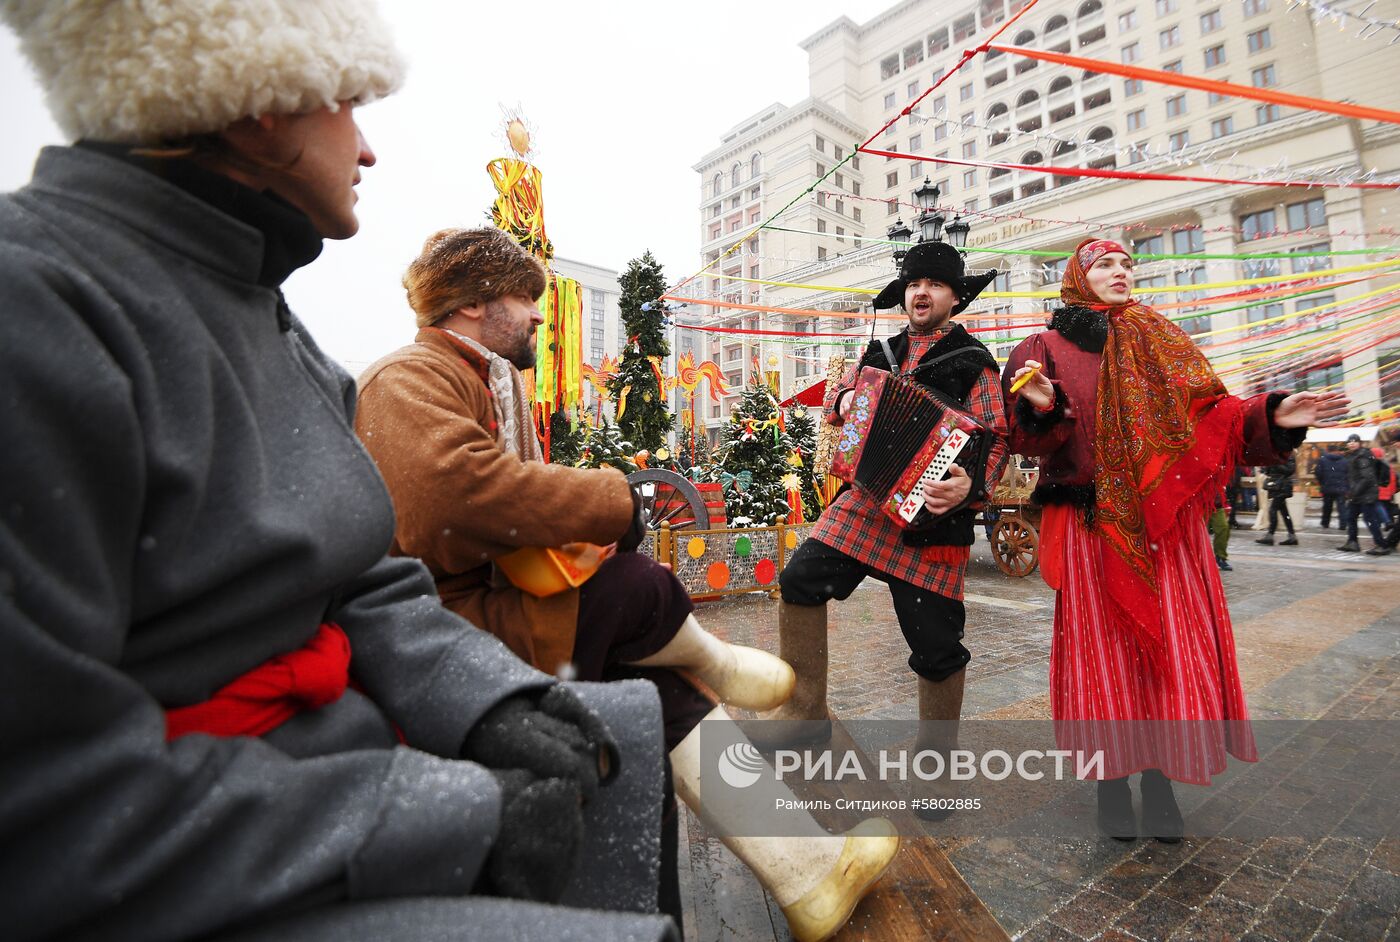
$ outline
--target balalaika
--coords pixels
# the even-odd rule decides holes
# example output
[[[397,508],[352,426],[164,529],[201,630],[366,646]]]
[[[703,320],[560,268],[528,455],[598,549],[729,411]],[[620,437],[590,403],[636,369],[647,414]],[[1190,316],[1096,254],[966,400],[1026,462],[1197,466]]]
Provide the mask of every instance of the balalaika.
[[[985,471],[993,436],[985,426],[942,395],[919,384],[912,373],[897,374],[867,366],[860,370],[829,473],[868,492],[900,528],[922,529],[980,499],[985,492]],[[931,514],[924,505],[924,487],[945,477],[954,462],[964,468],[973,482],[966,499],[942,514]],[[932,361],[919,367],[919,372],[933,365]]]

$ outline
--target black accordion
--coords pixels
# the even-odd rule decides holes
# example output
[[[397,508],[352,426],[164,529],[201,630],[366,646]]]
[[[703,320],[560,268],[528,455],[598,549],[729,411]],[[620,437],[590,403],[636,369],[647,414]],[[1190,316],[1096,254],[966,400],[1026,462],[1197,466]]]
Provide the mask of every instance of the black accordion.
[[[979,500],[985,493],[985,472],[994,433],[959,406],[919,383],[909,373],[897,374],[871,367],[860,369],[845,421],[836,444],[830,473],[870,494],[898,527],[919,530]],[[965,469],[973,482],[966,499],[943,514],[931,514],[924,504],[924,486],[944,478],[954,462]]]

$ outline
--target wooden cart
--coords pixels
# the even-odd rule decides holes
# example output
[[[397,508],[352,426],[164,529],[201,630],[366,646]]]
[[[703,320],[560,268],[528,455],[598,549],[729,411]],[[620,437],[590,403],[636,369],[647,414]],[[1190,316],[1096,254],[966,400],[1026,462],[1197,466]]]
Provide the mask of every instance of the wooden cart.
[[[1039,559],[1039,540],[1040,508],[1031,504],[1030,498],[1038,479],[1038,469],[1032,460],[1013,455],[1001,480],[986,503],[983,513],[985,531],[998,567],[1008,575],[1020,578],[1030,575],[1036,569]]]

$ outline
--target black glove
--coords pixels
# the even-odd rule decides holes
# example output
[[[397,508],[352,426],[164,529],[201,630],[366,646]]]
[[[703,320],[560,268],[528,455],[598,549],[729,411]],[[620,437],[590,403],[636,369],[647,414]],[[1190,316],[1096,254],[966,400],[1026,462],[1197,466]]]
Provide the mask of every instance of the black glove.
[[[607,725],[566,686],[559,683],[542,693],[510,696],[493,707],[467,735],[461,756],[495,770],[524,769],[541,779],[562,778],[575,783],[584,801],[591,800],[599,785],[611,781],[621,766],[618,748]]]
[[[577,865],[584,831],[579,787],[570,780],[559,778],[537,778],[526,770],[513,769],[493,772],[501,788],[500,826],[482,872],[479,889],[491,895],[549,903],[558,902]]]
[[[633,518],[629,528],[617,542],[617,552],[634,552],[642,543],[647,533],[647,513],[640,494],[637,489],[632,488],[631,493],[633,504]]]

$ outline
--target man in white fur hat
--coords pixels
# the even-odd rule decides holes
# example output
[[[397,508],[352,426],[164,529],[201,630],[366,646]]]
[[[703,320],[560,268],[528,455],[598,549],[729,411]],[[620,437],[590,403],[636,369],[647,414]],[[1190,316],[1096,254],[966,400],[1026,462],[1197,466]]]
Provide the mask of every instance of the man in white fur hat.
[[[319,254],[323,241],[355,234],[355,185],[375,157],[354,122],[354,108],[395,89],[402,67],[370,0],[0,1],[73,146],[44,149],[29,186],[0,198],[0,432],[0,680],[6,692],[0,898],[7,938],[555,938],[674,938],[672,922],[655,913],[663,771],[658,697],[649,684],[559,685],[437,602],[432,578],[417,560],[387,557],[395,520],[381,477],[353,435],[354,383],[320,351],[284,302],[281,281]]]

